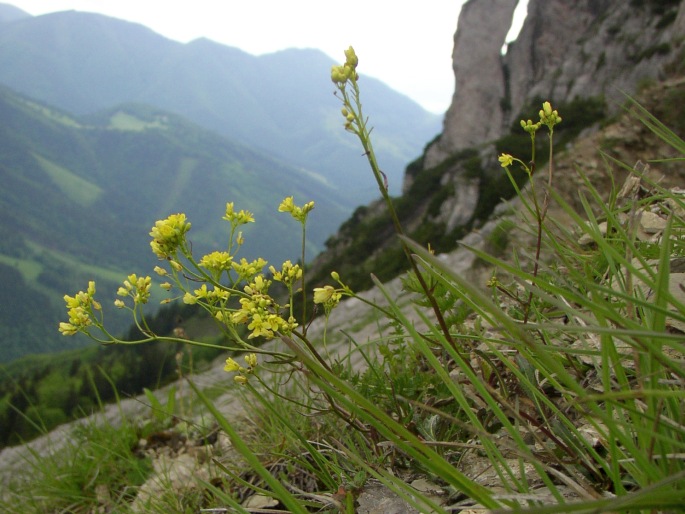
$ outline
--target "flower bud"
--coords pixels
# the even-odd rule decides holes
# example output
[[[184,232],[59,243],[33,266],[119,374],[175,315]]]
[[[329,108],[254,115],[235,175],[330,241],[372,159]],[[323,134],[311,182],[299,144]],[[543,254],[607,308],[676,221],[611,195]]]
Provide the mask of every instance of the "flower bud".
[[[241,367],[235,360],[231,358],[227,358],[226,361],[225,368],[224,366],[224,371],[229,372],[240,371]]]
[[[250,368],[255,368],[257,365],[257,356],[254,352],[245,356],[244,359],[247,364]]]
[[[350,66],[351,68],[355,68],[358,64],[358,58],[352,46],[348,46],[350,47],[348,49],[344,51],[346,58],[346,64]]]
[[[348,77],[345,71],[345,66],[334,65],[331,69],[331,79],[334,83],[339,84],[343,84],[347,81]]]

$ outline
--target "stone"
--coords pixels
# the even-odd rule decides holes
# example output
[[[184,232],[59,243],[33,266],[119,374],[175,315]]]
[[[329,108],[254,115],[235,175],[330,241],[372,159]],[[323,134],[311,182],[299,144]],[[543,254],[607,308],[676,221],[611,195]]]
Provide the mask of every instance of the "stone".
[[[640,226],[645,233],[651,235],[661,233],[665,229],[668,221],[657,214],[649,211],[643,211],[640,220]]]
[[[500,103],[505,94],[504,72],[501,60],[501,50],[512,21],[517,0],[470,0],[463,5],[460,13],[457,30],[454,37],[453,64],[455,75],[455,91],[451,105],[445,117],[444,130],[438,141],[427,150],[424,167],[429,168],[437,164],[456,151],[473,146],[496,137],[501,133],[503,120]]]

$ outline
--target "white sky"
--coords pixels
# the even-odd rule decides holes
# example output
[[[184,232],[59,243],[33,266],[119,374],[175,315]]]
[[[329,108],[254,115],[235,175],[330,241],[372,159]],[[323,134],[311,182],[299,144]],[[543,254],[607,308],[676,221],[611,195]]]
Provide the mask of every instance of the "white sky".
[[[320,49],[337,61],[344,61],[343,50],[352,44],[360,58],[359,72],[378,78],[394,89],[412,98],[426,109],[436,113],[444,113],[449,106],[454,89],[454,81],[451,59],[454,33],[463,0],[428,0],[420,1],[376,0],[343,0],[334,2],[329,0],[0,0],[34,15],[66,10],[75,10],[93,12],[142,24],[171,39],[184,42],[203,37],[258,55],[292,47]],[[521,0],[514,25],[519,26],[525,16],[525,1]]]

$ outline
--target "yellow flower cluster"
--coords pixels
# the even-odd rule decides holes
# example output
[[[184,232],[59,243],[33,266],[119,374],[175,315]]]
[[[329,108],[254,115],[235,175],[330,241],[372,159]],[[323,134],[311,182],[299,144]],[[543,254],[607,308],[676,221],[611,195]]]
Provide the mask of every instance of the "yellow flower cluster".
[[[528,119],[529,120],[521,120],[520,123],[522,128],[532,136],[534,136],[536,132],[541,126],[541,122],[533,123],[532,120]]]
[[[232,265],[233,263],[231,255],[227,252],[221,251],[215,251],[202,257],[199,264],[214,274],[218,275],[225,271],[232,269]]]
[[[183,302],[187,304],[195,304],[199,300],[205,300],[208,304],[213,305],[224,302],[229,299],[230,293],[226,289],[214,287],[212,290],[208,289],[206,284],[202,284],[200,288],[194,290],[194,295],[189,292],[186,292],[183,298]]]
[[[256,353],[250,353],[244,357],[247,367],[242,366],[232,358],[226,359],[226,364],[224,368],[225,372],[238,372],[239,374],[234,377],[234,381],[242,385],[247,383],[249,375],[253,373],[258,363]]]
[[[249,223],[254,222],[255,220],[253,215],[250,211],[242,210],[235,212],[234,207],[234,202],[226,203],[226,210],[225,215],[222,219],[229,221],[235,227]]]
[[[358,80],[358,76],[356,72],[356,68],[358,64],[358,58],[352,46],[345,50],[346,61],[344,65],[333,65],[331,71],[331,80],[338,85],[344,85],[349,79]]]
[[[134,304],[146,304],[150,297],[151,277],[147,276],[143,277],[139,277],[135,274],[130,274],[123,283],[123,286],[119,287],[116,295],[123,297],[132,297],[134,301]],[[118,299],[114,301],[117,307],[121,308],[125,305],[122,300]]]
[[[253,282],[243,288],[249,296],[240,299],[241,308],[232,314],[231,321],[237,324],[248,324],[248,328],[251,332],[248,339],[262,336],[269,340],[275,337],[276,332],[288,334],[297,326],[295,319],[290,317],[287,321],[277,314],[279,307],[268,293],[269,281],[258,275]]]
[[[92,315],[94,310],[101,311],[101,305],[93,298],[96,291],[94,281],[90,281],[86,292],[80,291],[73,297],[66,295],[63,297],[68,311],[69,321],[59,323],[59,330],[63,335],[68,336],[73,335],[80,331],[84,331],[89,326],[93,324]]]
[[[292,196],[286,198],[280,203],[278,210],[280,212],[286,212],[290,213],[293,218],[302,223],[305,222],[308,214],[314,207],[314,202],[312,201],[309,202],[300,207],[294,204],[294,200]]]
[[[551,131],[555,125],[561,123],[562,119],[558,114],[557,110],[553,110],[551,105],[548,101],[543,103],[543,108],[539,112],[540,122],[548,127]]]
[[[284,283],[290,289],[295,281],[301,279],[303,272],[300,266],[296,264],[294,266],[291,261],[289,259],[283,263],[281,271],[277,271],[272,265],[269,269],[273,276],[273,280]]]
[[[547,101],[543,103],[542,108],[539,112],[540,121],[535,123],[530,119],[520,121],[521,128],[529,134],[534,146],[536,132],[543,125],[547,126],[552,135],[554,125],[561,123],[562,119],[558,114],[557,110],[552,109],[551,103]],[[519,159],[515,158],[509,154],[503,153],[497,158],[503,168],[507,168],[512,165],[515,161],[521,164],[525,171],[530,175],[532,172],[530,168]]]
[[[238,281],[244,280],[250,282],[258,274],[262,272],[267,263],[264,259],[258,258],[253,261],[249,262],[245,258],[241,258],[240,262],[233,262],[232,267],[238,275]]]
[[[150,244],[153,251],[160,259],[167,259],[174,256],[179,246],[181,246],[184,240],[186,232],[190,229],[191,225],[186,219],[185,214],[181,213],[171,215],[164,220],[157,221],[149,234],[153,239]]]

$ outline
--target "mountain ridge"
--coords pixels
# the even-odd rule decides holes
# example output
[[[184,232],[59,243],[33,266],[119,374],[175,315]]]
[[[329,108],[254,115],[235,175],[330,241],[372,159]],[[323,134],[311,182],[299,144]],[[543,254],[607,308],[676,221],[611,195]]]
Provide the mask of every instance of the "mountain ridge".
[[[291,163],[325,175],[339,188],[339,195],[347,201],[350,211],[360,203],[377,197],[372,178],[348,138],[340,138],[339,102],[333,97],[334,88],[329,80],[330,68],[335,62],[317,49],[293,49],[257,56],[202,38],[186,43],[172,41],[140,25],[92,13],[60,12],[4,23],[0,36],[0,81],[15,90],[79,115],[86,114],[126,102],[144,103],[177,113],[198,124]],[[387,141],[379,147],[393,191],[400,192],[404,166],[422,151],[423,144],[439,132],[439,117],[424,110],[412,100],[370,77],[365,77],[369,113],[375,112],[375,122]],[[394,107],[390,111],[383,107],[389,103]]]

